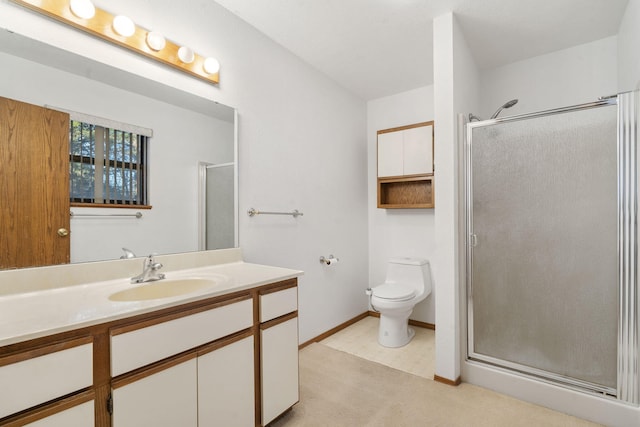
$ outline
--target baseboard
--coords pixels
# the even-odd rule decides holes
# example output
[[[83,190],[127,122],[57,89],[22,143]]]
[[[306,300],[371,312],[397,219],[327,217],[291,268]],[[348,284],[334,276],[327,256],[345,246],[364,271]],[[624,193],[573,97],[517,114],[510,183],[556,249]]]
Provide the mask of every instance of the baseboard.
[[[453,386],[457,386],[461,384],[461,377],[459,377],[454,381],[447,378],[441,377],[437,375],[434,374],[434,381],[442,383],[448,385]]]
[[[409,325],[420,327],[427,329],[435,330],[436,328],[435,324],[409,319]],[[369,311],[368,314],[373,317],[380,317],[380,313],[373,311]]]
[[[313,343],[321,341],[336,333],[361,320],[365,318],[370,316],[375,317],[380,317],[379,313],[372,311],[367,311],[315,337],[299,345],[299,349],[302,349],[307,346]],[[435,325],[430,323],[423,322],[409,319],[409,325],[430,329],[435,330]],[[446,380],[450,382],[450,380]]]
[[[368,312],[365,312],[329,330],[324,333],[317,336],[299,345],[299,350],[313,343],[321,341],[326,338],[355,323],[369,316]]]

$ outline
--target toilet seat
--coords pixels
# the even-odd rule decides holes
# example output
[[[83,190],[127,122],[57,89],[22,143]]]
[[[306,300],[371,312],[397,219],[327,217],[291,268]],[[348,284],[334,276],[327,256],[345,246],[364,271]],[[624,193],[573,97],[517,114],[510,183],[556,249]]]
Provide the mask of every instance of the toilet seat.
[[[415,289],[409,286],[400,284],[384,284],[373,288],[373,295],[378,298],[391,301],[406,301],[412,299],[415,295]]]

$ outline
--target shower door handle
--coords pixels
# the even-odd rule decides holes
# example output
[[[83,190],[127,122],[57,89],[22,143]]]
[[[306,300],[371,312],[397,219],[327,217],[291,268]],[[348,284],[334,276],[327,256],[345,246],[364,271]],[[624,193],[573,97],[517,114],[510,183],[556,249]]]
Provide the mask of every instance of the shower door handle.
[[[470,236],[470,243],[471,247],[476,247],[477,245],[477,235],[473,233],[471,233]]]

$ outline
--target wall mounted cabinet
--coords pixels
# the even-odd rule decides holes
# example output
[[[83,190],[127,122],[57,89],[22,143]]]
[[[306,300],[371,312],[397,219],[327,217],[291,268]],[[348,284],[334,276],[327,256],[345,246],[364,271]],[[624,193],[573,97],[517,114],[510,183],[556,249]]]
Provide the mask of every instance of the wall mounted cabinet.
[[[377,176],[378,208],[434,208],[434,173],[433,156],[434,152],[433,135],[434,123],[430,121],[406,126],[377,131]]]

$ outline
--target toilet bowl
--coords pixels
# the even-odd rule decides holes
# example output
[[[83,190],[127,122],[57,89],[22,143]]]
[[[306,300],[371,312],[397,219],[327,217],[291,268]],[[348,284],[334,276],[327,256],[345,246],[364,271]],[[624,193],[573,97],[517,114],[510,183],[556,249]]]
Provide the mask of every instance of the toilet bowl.
[[[426,259],[418,258],[393,258],[388,261],[385,283],[367,290],[372,308],[380,314],[380,319],[378,335],[378,342],[384,347],[401,347],[409,343],[415,333],[413,329],[408,326],[408,321],[415,305],[431,294],[432,286],[430,267],[429,263]]]

